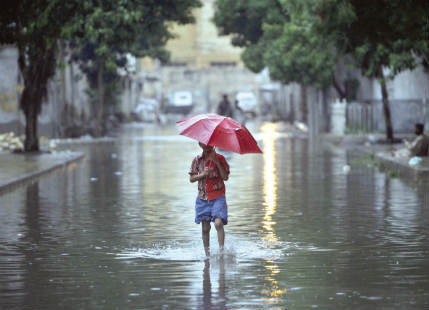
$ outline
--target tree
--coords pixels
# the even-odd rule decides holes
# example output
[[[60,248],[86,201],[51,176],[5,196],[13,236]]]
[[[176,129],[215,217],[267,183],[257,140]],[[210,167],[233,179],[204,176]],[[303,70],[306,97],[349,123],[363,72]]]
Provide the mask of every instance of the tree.
[[[70,1],[50,0],[17,0],[2,2],[0,13],[0,44],[16,44],[19,53],[18,62],[24,83],[24,87],[20,100],[20,107],[23,111],[26,119],[25,138],[24,148],[26,152],[39,150],[38,129],[37,119],[41,111],[43,101],[47,94],[47,82],[54,76],[57,66],[57,52],[60,40],[72,42],[72,47],[79,51],[77,55],[86,68],[90,81],[95,79],[99,95],[98,100],[97,118],[101,119],[103,112],[101,103],[104,103],[105,81],[116,77],[116,68],[126,66],[125,55],[128,51],[137,56],[150,56],[166,59],[167,54],[162,48],[171,35],[168,29],[168,22],[188,23],[193,21],[192,9],[200,5],[199,0],[167,0],[163,1],[149,0],[74,0]]]
[[[88,79],[90,87],[97,90],[93,98],[96,114],[98,136],[103,133],[104,105],[106,101],[106,91],[112,90],[115,84],[119,79],[118,68],[127,69],[127,53],[139,57],[150,56],[166,62],[169,55],[164,48],[165,44],[172,36],[168,28],[168,22],[175,22],[183,24],[194,22],[192,9],[199,7],[201,3],[197,0],[177,0],[159,1],[137,0],[131,1],[119,0],[87,0],[79,12],[74,18],[68,30],[71,39],[72,60],[79,62]]]
[[[41,111],[43,99],[46,97],[48,80],[55,74],[56,63],[57,41],[61,34],[62,27],[71,17],[77,6],[77,1],[41,0],[17,0],[3,2],[0,12],[0,44],[15,44],[18,50],[18,63],[24,86],[19,105],[24,114],[26,119],[24,148],[26,152],[39,150],[38,129],[38,116]]]
[[[412,69],[421,64],[427,68],[429,51],[428,45],[429,29],[428,15],[429,2],[421,0],[400,1],[370,0],[268,0],[259,2],[263,9],[258,9],[254,1],[217,0],[217,8],[214,20],[222,34],[233,34],[233,43],[244,42],[241,46],[247,47],[242,55],[245,65],[256,72],[267,66],[272,77],[285,83],[294,82],[313,85],[319,87],[334,86],[341,98],[347,97],[347,86],[341,87],[335,77],[335,67],[340,59],[352,61],[354,66],[360,69],[365,76],[380,81],[386,128],[386,137],[389,142],[394,140],[386,81],[405,69]],[[263,31],[253,31],[253,37],[247,27],[240,29],[233,20],[243,19],[249,23],[256,19],[257,28]],[[389,69],[390,73],[386,77],[384,69]],[[273,20],[273,16],[282,17]]]
[[[393,78],[403,70],[412,69],[421,64],[427,67],[429,51],[428,39],[429,35],[429,2],[420,0],[412,0],[408,1],[392,0],[387,1],[379,0],[326,0],[317,2],[318,17],[314,26],[321,36],[336,33],[336,46],[341,49],[341,52],[352,56],[357,67],[361,69],[363,74],[370,78],[375,78],[379,81],[381,88],[383,108],[385,118],[386,138],[389,142],[394,142],[394,137],[386,81]],[[384,69],[389,69],[390,73],[386,77]],[[349,16],[349,18],[340,18],[343,16]]]
[[[271,78],[286,84],[293,82],[302,84],[303,99],[305,97],[306,85],[311,85],[320,88],[326,88],[334,84],[340,97],[344,98],[348,96],[346,87],[342,88],[335,78],[335,72],[338,61],[342,56],[334,45],[331,36],[321,36],[316,33],[313,26],[315,13],[311,1],[307,0],[301,1],[284,1],[280,0],[248,1],[217,0],[214,21],[222,35],[232,35],[231,44],[245,48],[242,54],[242,59],[246,66],[254,72],[260,72],[263,68],[268,67]],[[305,120],[306,100],[301,100],[301,107]]]

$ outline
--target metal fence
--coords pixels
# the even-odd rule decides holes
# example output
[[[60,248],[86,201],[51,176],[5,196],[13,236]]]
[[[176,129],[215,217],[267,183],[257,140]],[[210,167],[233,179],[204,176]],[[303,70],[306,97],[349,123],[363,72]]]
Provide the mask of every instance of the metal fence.
[[[347,105],[346,114],[346,122],[348,130],[355,131],[371,132],[375,131],[376,107],[375,105],[364,103],[352,102]]]
[[[348,130],[354,132],[385,132],[385,126],[384,117],[381,100],[371,100],[373,101],[359,102],[352,102],[347,104],[346,117],[346,125]],[[413,100],[390,100],[389,104],[390,106],[392,123],[395,132],[400,133],[408,133],[414,131],[414,124],[418,122],[425,123],[427,127],[429,124],[429,100],[425,99],[417,99]]]

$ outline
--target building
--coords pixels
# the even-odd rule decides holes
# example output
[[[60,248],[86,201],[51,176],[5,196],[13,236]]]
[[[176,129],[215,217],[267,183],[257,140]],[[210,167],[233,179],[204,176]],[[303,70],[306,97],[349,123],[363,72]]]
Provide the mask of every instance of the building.
[[[227,94],[232,103],[237,92],[241,91],[252,92],[258,97],[260,84],[269,82],[267,75],[255,74],[246,69],[240,58],[242,49],[232,46],[230,42],[230,37],[224,36],[219,36],[216,27],[212,21],[215,9],[213,0],[202,0],[202,7],[195,10],[196,23],[187,25],[172,25],[172,31],[177,37],[167,42],[167,49],[171,54],[170,63],[162,65],[157,60],[142,59],[140,63],[144,81],[143,96],[157,99],[164,104],[168,103],[168,99],[176,91],[191,91],[195,102],[193,112],[210,112],[215,111],[222,94]]]

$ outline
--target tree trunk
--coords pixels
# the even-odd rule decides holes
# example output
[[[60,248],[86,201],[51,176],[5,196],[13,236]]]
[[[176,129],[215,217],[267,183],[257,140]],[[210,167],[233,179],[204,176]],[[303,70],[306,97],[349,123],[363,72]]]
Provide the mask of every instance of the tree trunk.
[[[384,115],[386,131],[386,140],[392,143],[394,140],[393,128],[392,124],[390,107],[389,104],[388,93],[386,83],[382,69],[382,67],[380,67],[378,71],[379,82],[381,87],[382,97],[382,102]]]
[[[301,101],[300,99],[301,114],[302,122],[306,124],[307,124],[308,109],[307,102],[307,86],[305,85],[301,85]]]
[[[340,100],[348,98],[347,97],[347,92],[341,89],[341,87],[336,80],[334,76],[333,78],[333,85],[337,92],[340,98]]]
[[[104,66],[103,62],[100,62],[99,65],[97,73],[97,81],[98,95],[98,99],[96,113],[96,134],[97,136],[101,136],[104,132],[104,124],[103,120],[104,114],[104,97],[105,93],[104,88],[104,82],[103,78],[104,72]]]
[[[294,97],[292,92],[289,97],[290,106],[289,119],[291,123],[294,123],[295,119],[295,116]]]
[[[38,127],[38,116],[41,111],[42,100],[47,97],[47,85],[50,78],[55,75],[56,61],[56,46],[54,45],[49,49],[44,48],[43,44],[40,46],[29,51],[24,47],[18,44],[19,55],[18,60],[19,67],[24,81],[24,88],[20,100],[20,108],[24,113],[26,119],[24,149],[25,152],[35,152],[40,150],[39,146]],[[28,64],[26,61],[28,58]]]
[[[39,151],[38,127],[38,110],[36,104],[30,104],[26,106],[25,113],[26,120],[25,131],[24,152],[32,152]]]

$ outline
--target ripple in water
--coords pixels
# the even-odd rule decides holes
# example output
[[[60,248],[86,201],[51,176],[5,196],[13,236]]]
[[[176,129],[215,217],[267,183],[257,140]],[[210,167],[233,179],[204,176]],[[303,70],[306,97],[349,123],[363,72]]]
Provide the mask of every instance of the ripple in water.
[[[236,261],[257,260],[262,259],[266,260],[277,259],[283,256],[289,256],[299,247],[293,243],[281,242],[271,243],[258,239],[247,239],[240,237],[229,235],[227,244],[222,255]],[[120,253],[116,253],[116,259],[131,259],[144,258],[171,261],[201,261],[206,258],[203,249],[202,240],[188,242],[178,242],[158,243],[146,248],[140,248],[126,249]],[[216,240],[211,240],[212,249],[211,250],[211,257],[217,257],[219,253]]]

